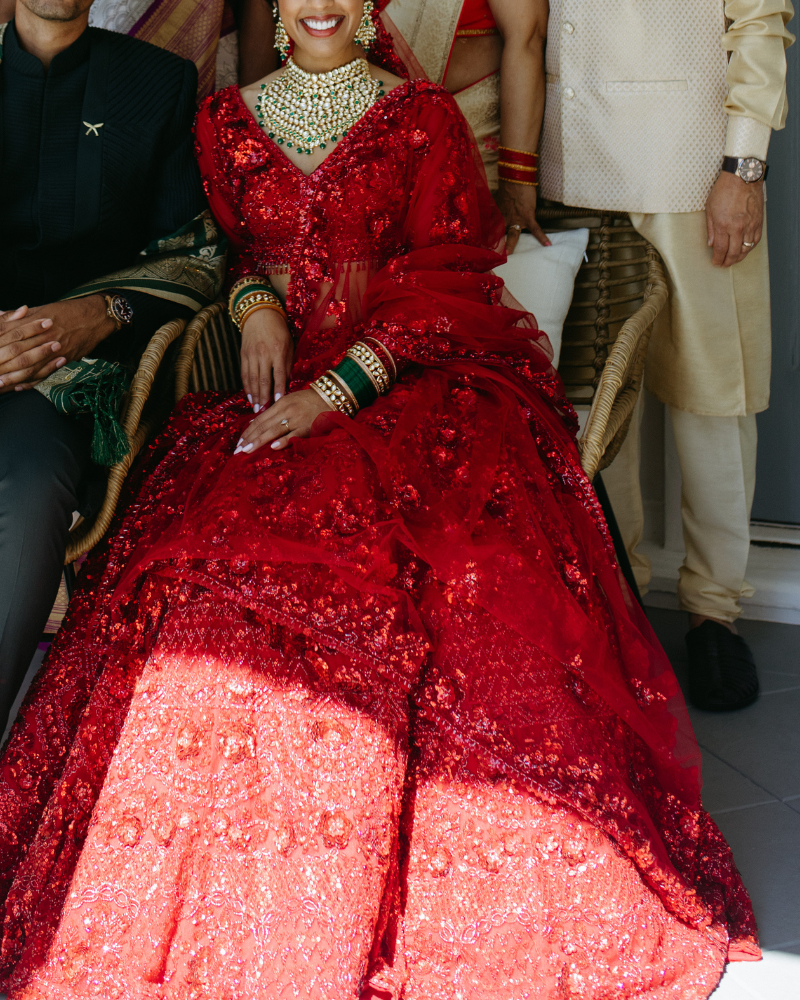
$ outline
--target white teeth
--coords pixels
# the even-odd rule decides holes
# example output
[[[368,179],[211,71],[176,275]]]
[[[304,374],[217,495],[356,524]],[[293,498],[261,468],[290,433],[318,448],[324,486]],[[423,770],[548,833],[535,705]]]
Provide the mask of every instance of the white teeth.
[[[323,31],[335,27],[339,20],[339,18],[333,18],[325,20],[320,20],[313,18],[305,18],[304,21],[308,26],[314,30]]]

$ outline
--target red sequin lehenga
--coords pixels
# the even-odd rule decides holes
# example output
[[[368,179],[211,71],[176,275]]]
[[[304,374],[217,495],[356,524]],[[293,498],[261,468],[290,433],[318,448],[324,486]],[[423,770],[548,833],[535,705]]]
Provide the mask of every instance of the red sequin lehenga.
[[[459,112],[441,87],[418,81],[401,85],[376,104],[311,176],[304,176],[261,131],[233,88],[205,102],[197,124],[198,155],[213,209],[232,240],[235,274],[292,271],[287,306],[297,334],[295,389],[331,365],[367,330],[385,342],[405,366],[395,388],[352,420],[333,413],[285,451],[232,455],[251,412],[240,396],[189,396],[140,464],[114,534],[88,562],[66,623],[30,693],[0,763],[0,873],[5,904],[1,959],[12,1000],[275,1000],[279,998],[451,1000],[706,998],[728,959],[759,957],[752,910],[727,846],[700,803],[697,749],[673,673],[642,614],[621,585],[605,524],[573,444],[574,419],[533,318],[501,305],[502,283],[491,274],[504,233]]]

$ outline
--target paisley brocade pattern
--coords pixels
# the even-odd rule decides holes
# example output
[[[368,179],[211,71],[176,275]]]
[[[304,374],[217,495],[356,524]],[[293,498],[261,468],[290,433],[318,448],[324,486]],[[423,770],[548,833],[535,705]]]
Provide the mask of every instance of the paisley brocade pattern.
[[[622,586],[604,520],[573,443],[574,418],[532,317],[500,306],[501,284],[492,274],[503,232],[462,120],[442,88],[419,82],[391,91],[308,178],[248,123],[238,92],[222,91],[203,104],[196,128],[199,159],[213,211],[234,245],[236,275],[280,265],[292,273],[288,302],[296,343],[292,388],[301,388],[368,330],[381,337],[400,358],[402,373],[393,390],[352,419],[330,413],[285,451],[232,455],[252,412],[240,396],[189,395],[137,466],[111,536],[85,564],[75,600],[0,758],[0,882],[5,900],[1,961],[11,1000],[123,998],[127,1000],[277,1000],[282,996],[502,1000],[525,993],[540,1000],[602,997],[703,1000],[717,983],[726,959],[759,956],[753,913],[727,845],[701,806],[697,748],[674,675],[643,615]]]

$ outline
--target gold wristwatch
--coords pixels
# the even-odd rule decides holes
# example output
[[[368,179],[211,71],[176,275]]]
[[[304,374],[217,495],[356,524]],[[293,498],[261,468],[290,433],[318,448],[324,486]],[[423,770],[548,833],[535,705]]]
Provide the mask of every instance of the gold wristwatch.
[[[128,300],[121,295],[117,294],[111,295],[104,295],[107,309],[107,316],[115,323],[115,332],[124,326],[131,325],[133,321],[133,310]]]

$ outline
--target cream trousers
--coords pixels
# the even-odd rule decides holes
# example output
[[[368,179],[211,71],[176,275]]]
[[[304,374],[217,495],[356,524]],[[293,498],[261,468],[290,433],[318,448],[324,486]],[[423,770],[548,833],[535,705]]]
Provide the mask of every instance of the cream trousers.
[[[679,572],[678,595],[682,609],[732,623],[741,613],[739,599],[755,592],[745,579],[750,540],[749,526],[755,483],[757,432],[755,415],[736,417],[706,417],[669,407],[682,476],[681,511],[686,556]],[[651,572],[649,560],[636,549],[642,540],[644,517],[639,472],[641,446],[640,437],[642,405],[638,406],[623,448],[611,466],[602,474],[639,587],[643,589],[649,584]]]
[[[762,240],[744,261],[729,268],[714,267],[707,239],[705,212],[647,215],[631,214],[634,227],[657,248],[665,263],[670,294],[667,306],[658,319],[650,342],[645,375],[646,386],[661,402],[681,410],[709,416],[737,416],[760,412],[768,406],[771,358],[770,290],[766,219]]]

